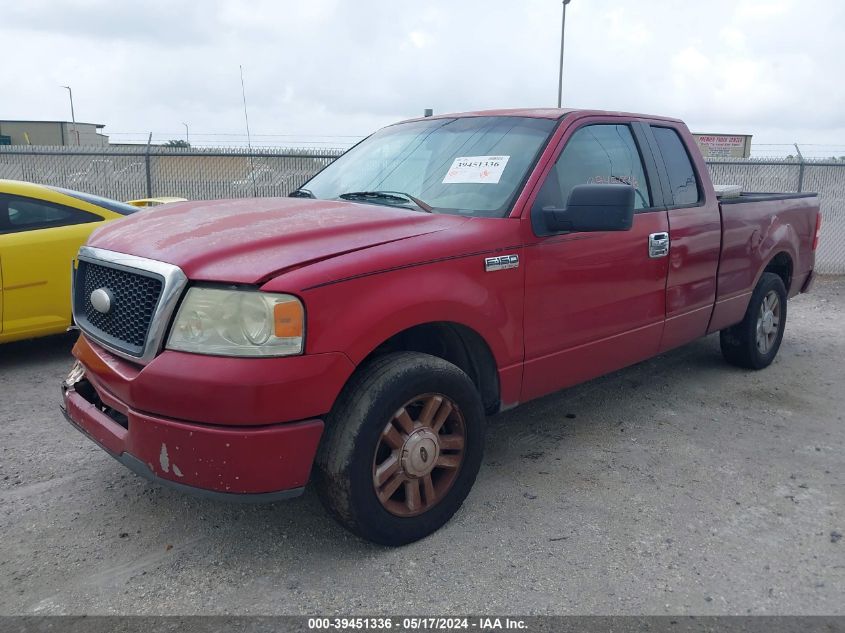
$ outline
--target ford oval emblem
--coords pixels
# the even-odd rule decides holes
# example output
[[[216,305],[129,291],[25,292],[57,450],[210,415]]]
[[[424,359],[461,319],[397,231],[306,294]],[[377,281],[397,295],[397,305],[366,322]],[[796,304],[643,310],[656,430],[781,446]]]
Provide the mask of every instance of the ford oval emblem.
[[[90,297],[90,301],[94,309],[103,314],[109,313],[112,307],[113,296],[110,290],[106,288],[98,288],[91,293]]]

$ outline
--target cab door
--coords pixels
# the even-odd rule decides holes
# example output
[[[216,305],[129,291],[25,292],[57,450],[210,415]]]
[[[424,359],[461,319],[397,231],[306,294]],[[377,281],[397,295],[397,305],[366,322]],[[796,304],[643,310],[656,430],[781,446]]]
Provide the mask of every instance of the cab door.
[[[8,340],[61,332],[70,324],[70,289],[71,267],[79,248],[91,232],[104,218],[94,213],[28,197],[0,194],[0,278],[2,282],[2,339]]]
[[[688,148],[693,146],[694,141],[683,123],[666,123],[648,125],[649,140],[655,157],[668,211],[670,241],[669,268],[667,283],[666,322],[660,352],[665,351],[706,335],[716,298],[716,283],[721,248],[722,230],[720,209],[711,185],[703,186],[701,177],[708,178],[707,171],[699,152],[691,153]]]
[[[564,134],[557,156],[530,207],[530,227],[525,248],[524,375],[522,401],[578,383],[650,357],[658,352],[665,318],[668,248],[663,248],[668,231],[668,221],[658,180],[654,175],[654,161],[639,123],[617,118],[597,117],[571,124],[577,128]],[[606,232],[552,232],[544,227],[543,207],[565,208],[570,191],[578,184],[627,183],[635,188],[635,214],[631,230]]]

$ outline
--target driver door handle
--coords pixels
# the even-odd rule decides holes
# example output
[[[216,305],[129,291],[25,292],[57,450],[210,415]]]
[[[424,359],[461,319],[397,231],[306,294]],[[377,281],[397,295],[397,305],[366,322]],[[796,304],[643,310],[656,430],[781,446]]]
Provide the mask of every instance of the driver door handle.
[[[666,232],[650,233],[648,242],[650,258],[658,258],[668,256],[670,244],[669,234]]]

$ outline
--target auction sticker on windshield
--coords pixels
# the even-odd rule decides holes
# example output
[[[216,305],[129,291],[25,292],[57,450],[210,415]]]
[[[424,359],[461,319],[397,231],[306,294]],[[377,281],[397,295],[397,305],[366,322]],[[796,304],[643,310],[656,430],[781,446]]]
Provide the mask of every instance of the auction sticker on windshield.
[[[506,166],[510,156],[472,156],[455,158],[442,182],[443,184],[474,183],[486,183],[497,184]]]

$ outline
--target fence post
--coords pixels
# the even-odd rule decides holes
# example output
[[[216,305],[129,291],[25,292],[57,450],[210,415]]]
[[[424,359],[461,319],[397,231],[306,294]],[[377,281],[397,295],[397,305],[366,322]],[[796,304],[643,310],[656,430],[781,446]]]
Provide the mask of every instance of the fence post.
[[[152,132],[150,132],[146,148],[145,157],[146,185],[146,198],[152,198],[152,182],[151,177],[150,154]]]
[[[803,184],[805,167],[805,163],[804,158],[797,143],[793,144],[795,146],[799,161],[799,170],[798,185],[797,190],[800,194],[803,190]]]

